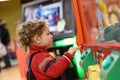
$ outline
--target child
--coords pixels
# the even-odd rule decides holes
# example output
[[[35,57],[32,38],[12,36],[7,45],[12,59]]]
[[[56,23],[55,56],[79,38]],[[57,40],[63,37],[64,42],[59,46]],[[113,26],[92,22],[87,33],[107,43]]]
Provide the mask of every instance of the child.
[[[64,54],[57,62],[55,60],[49,53],[47,50],[47,48],[49,48],[52,44],[53,40],[53,36],[51,35],[48,27],[49,27],[47,23],[45,21],[37,20],[32,20],[34,21],[30,21],[22,24],[18,26],[17,30],[18,42],[19,42],[21,47],[23,47],[26,52],[28,47],[29,47],[30,57],[33,53],[38,52],[32,59],[31,64],[31,66],[30,66],[34,75],[36,79],[37,80],[56,80],[56,78],[62,74],[69,65],[73,57],[72,57],[77,50],[79,50],[79,47],[74,47],[68,48],[70,49],[66,52]]]

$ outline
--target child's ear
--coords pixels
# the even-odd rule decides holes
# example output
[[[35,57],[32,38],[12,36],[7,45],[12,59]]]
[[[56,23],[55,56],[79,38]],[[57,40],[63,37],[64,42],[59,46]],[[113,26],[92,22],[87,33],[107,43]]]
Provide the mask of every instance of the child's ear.
[[[41,42],[40,36],[36,35],[35,35],[33,39],[35,43],[40,44]]]

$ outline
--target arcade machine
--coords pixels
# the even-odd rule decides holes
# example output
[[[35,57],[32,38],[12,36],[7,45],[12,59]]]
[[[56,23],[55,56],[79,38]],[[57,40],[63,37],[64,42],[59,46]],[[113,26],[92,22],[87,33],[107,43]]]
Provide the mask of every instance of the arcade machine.
[[[83,51],[81,56],[80,65],[84,70],[85,72],[85,78],[89,80],[117,80],[119,79],[119,75],[116,75],[120,73],[120,72],[116,70],[120,69],[117,67],[120,67],[119,62],[120,47],[119,44],[119,37],[117,33],[119,33],[119,19],[120,15],[117,13],[119,13],[119,9],[120,5],[119,6],[120,1],[116,0],[112,1],[114,0],[91,0],[90,2],[87,0],[78,0],[79,4],[82,3],[82,10],[81,7],[80,5],[79,7],[81,15],[83,14],[84,15],[84,19],[81,20],[86,24],[85,28],[82,27],[83,34],[84,44],[82,44],[83,48]],[[85,35],[91,36],[89,38],[90,41],[87,41],[88,37],[85,37]],[[78,45],[80,45],[79,42]],[[87,32],[89,33],[84,33]],[[80,41],[79,39],[78,42]]]
[[[77,43],[82,44],[83,42],[83,37],[81,27],[79,11],[78,4],[78,0],[36,0],[38,1],[33,1],[22,5],[22,9],[23,21],[24,22],[31,20],[38,19],[45,19],[50,25],[49,30],[50,28],[50,32],[53,36],[54,38],[54,43],[52,47],[47,50],[50,52],[51,56],[52,55],[57,58],[57,57],[61,56],[63,52],[65,52],[68,48],[72,46],[76,46],[77,45],[76,41],[77,39],[81,40]],[[80,56],[81,54],[79,50],[74,56],[74,60],[73,61],[70,65],[70,66],[65,72],[62,76],[62,80],[70,80],[83,79],[84,77],[84,73],[83,69],[79,66]],[[17,55],[20,71],[22,78],[22,79],[26,80],[26,63],[26,59],[27,55],[24,55],[24,52],[18,48],[17,51]],[[79,29],[79,33],[78,31]]]

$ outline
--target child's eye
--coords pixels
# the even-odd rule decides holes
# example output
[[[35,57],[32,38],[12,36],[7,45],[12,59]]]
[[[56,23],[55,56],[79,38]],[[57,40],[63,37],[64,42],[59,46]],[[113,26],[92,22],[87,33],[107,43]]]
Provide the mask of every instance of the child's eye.
[[[47,35],[51,34],[49,33],[48,31]]]

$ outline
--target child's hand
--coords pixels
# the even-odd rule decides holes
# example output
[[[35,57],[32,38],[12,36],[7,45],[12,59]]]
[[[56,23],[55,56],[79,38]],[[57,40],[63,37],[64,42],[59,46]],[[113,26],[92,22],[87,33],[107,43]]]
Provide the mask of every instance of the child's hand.
[[[68,52],[72,55],[74,55],[76,51],[80,49],[81,46],[77,46],[79,47],[70,47],[67,52]]]

